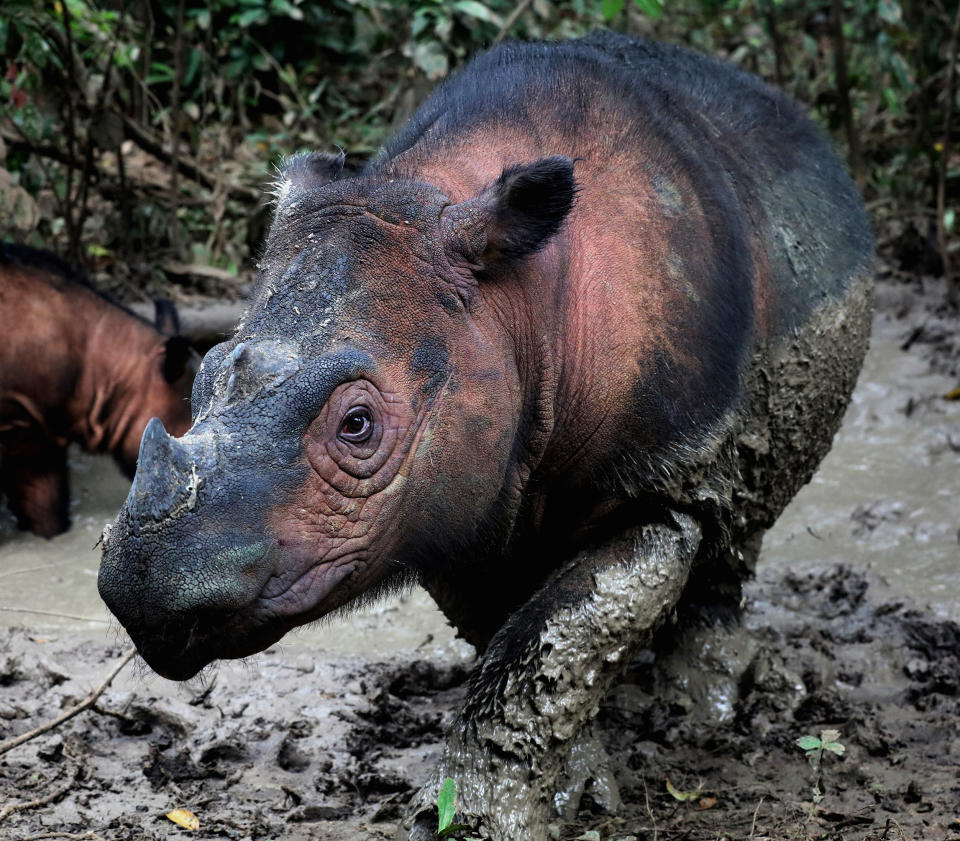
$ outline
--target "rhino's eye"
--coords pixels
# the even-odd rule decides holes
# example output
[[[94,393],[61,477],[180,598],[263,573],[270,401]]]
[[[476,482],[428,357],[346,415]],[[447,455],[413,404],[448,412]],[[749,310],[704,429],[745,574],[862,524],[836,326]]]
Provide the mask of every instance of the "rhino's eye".
[[[361,444],[365,442],[371,437],[373,430],[373,422],[370,411],[364,407],[356,407],[348,412],[341,424],[338,436],[340,439],[352,444]]]

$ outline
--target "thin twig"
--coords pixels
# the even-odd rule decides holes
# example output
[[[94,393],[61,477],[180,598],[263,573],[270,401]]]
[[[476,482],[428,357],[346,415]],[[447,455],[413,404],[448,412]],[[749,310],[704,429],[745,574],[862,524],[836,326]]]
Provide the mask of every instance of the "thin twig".
[[[650,804],[647,786],[645,780],[643,780],[644,796],[646,810],[651,822],[653,829],[653,836],[652,841],[657,841],[658,837],[658,832],[657,823]]]
[[[57,566],[59,565],[55,563],[25,568],[21,568],[0,572],[0,578],[21,574],[39,571]]]
[[[505,21],[492,43],[492,45],[498,44],[509,32],[520,16],[531,4],[533,0],[521,0]]]
[[[105,841],[104,837],[91,830],[81,833],[71,833],[59,831],[44,832],[24,837],[20,841],[43,841],[43,839],[70,839],[70,841]]]
[[[834,44],[834,66],[839,107],[847,136],[850,169],[855,180],[861,185],[863,176],[859,136],[857,132],[850,97],[850,89],[847,72],[845,38],[843,30],[844,10],[843,0],[832,0],[831,12],[832,37]]]
[[[70,167],[66,168],[65,216],[68,238],[68,253],[70,261],[75,265],[79,265],[81,231],[78,229],[78,221],[73,212],[74,198],[73,187],[74,169]],[[76,123],[77,119],[75,101],[76,91],[82,90],[78,81],[71,76],[68,70],[66,80],[66,129],[68,154],[70,158],[76,158],[77,128]],[[64,67],[69,68],[74,67],[75,59],[70,15],[66,2],[61,7],[65,45]],[[85,177],[88,168],[85,162],[83,173]],[[82,227],[82,218],[79,223]]]
[[[747,839],[754,837],[758,814],[764,800],[764,796],[761,796],[753,815],[750,832]]]
[[[105,624],[109,624],[109,620],[57,612],[34,609],[22,608],[16,608],[4,606],[0,606],[0,611],[5,612],[22,613],[47,616],[58,618],[63,618]]]
[[[171,207],[169,232],[172,248],[177,257],[181,257],[181,229],[178,215],[179,197],[179,170],[178,163],[180,155],[180,132],[183,115],[181,104],[182,54],[185,7],[185,0],[179,0],[177,7],[174,62],[174,74],[170,110],[171,142],[172,147],[171,158]]]
[[[0,809],[0,823],[10,815],[14,813],[44,806],[54,802],[68,793],[74,786],[80,775],[81,769],[81,765],[76,765],[70,779],[62,786],[50,794],[32,801],[28,801],[19,803],[9,803]]]
[[[79,703],[52,720],[19,736],[0,743],[0,756],[12,749],[36,737],[57,727],[93,705],[99,697],[108,687],[117,675],[130,661],[136,653],[136,648],[129,649],[99,687]]]

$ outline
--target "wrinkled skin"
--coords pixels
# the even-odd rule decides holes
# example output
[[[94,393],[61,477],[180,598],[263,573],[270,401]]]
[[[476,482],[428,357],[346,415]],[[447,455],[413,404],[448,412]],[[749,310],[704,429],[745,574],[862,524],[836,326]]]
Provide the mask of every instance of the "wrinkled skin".
[[[860,200],[832,152],[796,106],[744,73],[684,51],[600,34],[561,45],[507,45],[481,57],[432,97],[360,176],[341,178],[338,158],[314,154],[290,160],[278,181],[275,217],[253,299],[233,338],[207,354],[193,389],[194,426],[178,441],[154,421],[144,435],[137,477],[104,548],[99,590],[153,668],[170,678],[189,678],[214,658],[245,656],[360,596],[416,578],[425,584],[460,631],[482,649],[490,643],[438,772],[459,775],[462,807],[490,837],[540,837],[564,754],[626,655],[680,604],[699,612],[713,599],[733,603],[761,536],[828,450],[865,350],[872,241]],[[540,718],[536,726],[523,719],[543,687]],[[519,780],[508,799],[488,781]],[[487,768],[486,781],[470,779],[470,768]]]
[[[182,434],[189,427],[190,415],[186,398],[196,367],[187,343],[175,335],[176,316],[170,304],[158,303],[155,327],[97,295],[83,278],[51,254],[22,246],[0,245],[0,333],[4,338],[0,350],[0,491],[17,517],[20,528],[48,538],[69,529],[69,494],[66,447],[74,441],[89,452],[111,452],[127,475],[134,475],[142,433],[151,418],[158,417],[175,434]]]

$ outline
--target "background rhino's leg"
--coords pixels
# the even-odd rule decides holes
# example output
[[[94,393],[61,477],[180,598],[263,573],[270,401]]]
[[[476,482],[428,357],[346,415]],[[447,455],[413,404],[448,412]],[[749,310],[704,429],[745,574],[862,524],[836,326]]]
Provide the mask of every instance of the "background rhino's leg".
[[[675,607],[689,574],[701,540],[700,526],[688,515],[668,511],[663,522],[632,528],[601,545],[583,552],[558,572],[495,635],[471,681],[467,697],[448,738],[440,765],[428,784],[415,797],[407,820],[411,839],[433,838],[436,828],[435,797],[444,778],[452,777],[457,785],[457,819],[488,839],[545,838],[546,826],[561,803],[554,798],[564,779],[572,746],[583,742],[584,729],[636,647],[646,644]]]
[[[42,436],[33,436],[18,443],[4,453],[1,492],[6,495],[10,509],[16,515],[19,529],[28,530],[39,536],[49,538],[66,531],[70,524],[67,449]]]

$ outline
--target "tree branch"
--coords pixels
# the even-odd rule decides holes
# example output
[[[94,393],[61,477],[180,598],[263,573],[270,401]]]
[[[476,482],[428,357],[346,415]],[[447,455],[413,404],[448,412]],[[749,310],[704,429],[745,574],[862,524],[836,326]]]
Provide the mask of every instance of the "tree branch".
[[[109,674],[102,684],[82,701],[64,712],[59,716],[52,720],[19,736],[0,743],[0,757],[12,749],[32,739],[57,727],[92,706],[103,692],[107,689],[117,675],[130,661],[136,653],[136,648],[129,649],[120,661]]]
[[[173,165],[173,156],[160,141],[132,119],[124,115],[123,120],[127,136],[142,149],[167,164]],[[209,189],[215,189],[217,179],[206,171],[192,158],[181,154],[178,158],[176,164],[179,173]],[[230,185],[227,189],[230,196],[244,202],[259,202],[263,197],[263,192],[254,188],[242,185]]]

